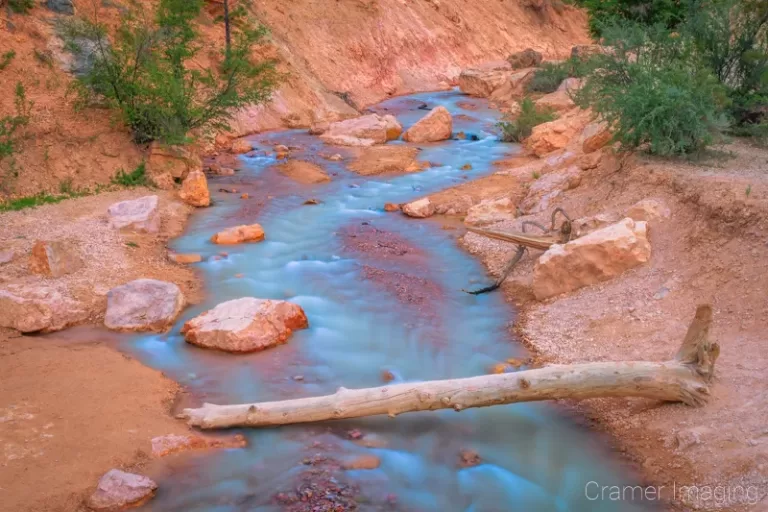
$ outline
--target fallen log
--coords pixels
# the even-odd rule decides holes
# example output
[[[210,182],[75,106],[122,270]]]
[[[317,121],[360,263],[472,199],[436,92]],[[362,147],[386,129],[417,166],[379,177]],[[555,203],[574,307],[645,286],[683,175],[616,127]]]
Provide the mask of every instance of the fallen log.
[[[189,425],[207,429],[238,427],[259,427],[342,419],[386,414],[392,417],[408,412],[452,408],[457,411],[469,408],[522,402],[563,399],[584,399],[602,397],[642,397],[699,406],[707,402],[716,359],[719,354],[719,346],[709,341],[708,334],[712,319],[712,306],[703,305],[698,308],[684,340],[674,359],[666,362],[602,362],[551,366],[512,373],[456,379],[407,383],[355,390],[340,388],[332,395],[271,402],[229,405],[204,404],[199,408],[186,408],[179,417],[188,420]]]

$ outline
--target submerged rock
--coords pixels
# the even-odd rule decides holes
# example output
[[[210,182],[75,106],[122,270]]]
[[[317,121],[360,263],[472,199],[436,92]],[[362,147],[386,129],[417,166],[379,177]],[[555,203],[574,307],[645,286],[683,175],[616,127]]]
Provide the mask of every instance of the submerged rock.
[[[160,216],[158,208],[159,197],[155,195],[151,196],[146,196],[133,200],[124,201],[111,205],[108,209],[109,222],[112,227],[118,229],[140,233],[155,233],[159,230],[160,224]]]
[[[202,257],[200,254],[190,253],[169,253],[168,258],[173,262],[179,264],[188,264],[197,263],[202,261]]]
[[[650,259],[651,249],[647,236],[645,222],[636,222],[628,217],[619,222],[595,231],[566,244],[554,245],[539,258],[534,269],[533,280],[533,293],[540,300],[610,279],[634,267],[646,262]]]
[[[435,212],[435,207],[429,198],[422,198],[403,205],[402,206],[402,211],[410,217],[419,218],[424,218],[432,216]]]
[[[213,243],[221,245],[230,245],[248,242],[258,242],[265,239],[265,234],[261,225],[256,224],[250,225],[242,225],[228,228],[215,234],[211,239]]]
[[[123,471],[116,469],[112,469],[101,478],[95,491],[88,500],[88,505],[91,509],[107,511],[118,510],[129,507],[135,507],[145,502],[153,497],[158,485],[148,477]]]
[[[216,448],[242,448],[247,446],[247,442],[244,436],[240,434],[214,437],[210,436],[203,436],[194,434],[180,435],[170,434],[156,437],[151,440],[152,450],[153,457],[164,457],[175,453],[192,450],[198,450]]]
[[[380,465],[381,462],[379,457],[371,454],[362,454],[364,455],[352,456],[345,458],[341,462],[341,468],[347,470],[366,470],[377,469]]]
[[[83,261],[72,246],[66,243],[58,241],[53,242],[37,241],[32,249],[29,261],[29,268],[31,272],[47,276],[56,278],[73,273],[82,268],[84,265]]]
[[[375,146],[364,149],[356,159],[349,164],[348,168],[355,173],[366,176],[388,173],[399,172],[409,172],[421,170],[421,167],[416,159],[419,152],[418,148],[401,145],[385,145],[383,146]]]
[[[331,179],[323,168],[313,163],[301,160],[291,160],[274,167],[280,173],[290,178],[299,183],[306,184],[317,184],[331,181]]]
[[[139,279],[111,289],[107,295],[107,309],[104,323],[107,328],[118,331],[137,332],[164,332],[170,328],[186,304],[185,299],[180,289],[174,283],[150,279]]]
[[[225,302],[187,322],[181,330],[187,342],[203,347],[232,352],[249,352],[263,350],[286,342],[294,330],[308,328],[308,323],[305,313],[300,306],[286,301],[261,299],[247,297]]]
[[[446,140],[451,138],[452,130],[452,118],[450,112],[444,107],[440,106],[435,108],[429,113],[408,129],[403,136],[403,140],[410,142],[432,142]]]
[[[196,171],[190,172],[183,182],[182,187],[179,193],[179,197],[186,203],[196,207],[206,207],[210,205],[210,193],[208,187],[207,180],[204,173],[197,169]]]

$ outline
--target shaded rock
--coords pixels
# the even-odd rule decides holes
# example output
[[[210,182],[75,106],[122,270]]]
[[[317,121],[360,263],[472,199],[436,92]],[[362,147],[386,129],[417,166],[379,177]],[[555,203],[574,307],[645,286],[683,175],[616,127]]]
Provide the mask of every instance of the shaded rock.
[[[12,262],[15,258],[15,253],[12,251],[0,251],[0,265],[1,265]]]
[[[541,53],[530,48],[525,49],[525,50],[511,54],[507,59],[511,67],[515,69],[535,67],[541,64],[543,57]]]
[[[440,106],[435,108],[428,114],[407,130],[403,136],[403,140],[410,142],[432,142],[450,139],[452,132],[452,119],[451,115],[445,107]]]
[[[591,152],[593,153],[586,154],[579,157],[578,162],[579,167],[583,170],[589,170],[597,168],[600,164],[603,156],[601,152]]]
[[[419,218],[424,218],[432,216],[435,212],[435,208],[429,198],[422,198],[403,205],[401,208],[404,213],[410,217]]]
[[[342,161],[343,159],[342,155],[337,153],[336,154],[329,156],[327,159],[331,161]]]
[[[194,434],[180,435],[171,434],[169,435],[154,437],[151,441],[153,457],[162,457],[185,451],[194,450],[199,450],[215,448],[242,448],[247,446],[247,442],[244,436],[239,434],[215,437],[198,435]]]
[[[552,110],[556,112],[560,112],[569,110],[576,106],[568,91],[562,90],[557,90],[538,99],[534,102],[538,107]]]
[[[479,465],[483,461],[479,455],[476,451],[468,449],[462,449],[459,454],[459,460],[458,467],[463,468],[471,467]]]
[[[520,207],[524,212],[531,214],[549,210],[551,205],[552,200],[559,196],[563,192],[575,188],[581,183],[581,169],[577,166],[570,166],[566,170],[547,173],[532,183],[524,200],[521,202]]]
[[[402,127],[393,115],[381,116],[377,114],[370,114],[359,117],[335,122],[330,124],[325,132],[319,137],[325,142],[331,144],[355,146],[362,145],[382,144],[398,137],[402,131]],[[366,144],[369,139],[372,144]],[[358,141],[366,141],[361,143]]]
[[[541,256],[535,265],[533,279],[533,293],[540,300],[608,280],[632,268],[648,261],[651,253],[651,247],[646,235],[646,222],[636,222],[628,217],[619,222],[595,231],[566,244],[553,246]]]
[[[208,187],[207,180],[204,173],[200,169],[189,173],[187,177],[183,181],[181,189],[178,196],[186,203],[196,207],[206,207],[210,205],[210,193]]]
[[[510,198],[500,198],[496,199],[484,200],[474,206],[470,207],[464,220],[465,223],[475,225],[483,225],[505,220],[509,220],[515,218],[516,206]]]
[[[581,89],[584,84],[584,79],[577,78],[573,77],[569,77],[564,80],[558,87],[557,91],[562,91],[570,93],[574,93]]]
[[[203,257],[199,254],[195,254],[191,253],[187,254],[181,253],[169,253],[168,258],[175,263],[180,264],[189,264],[201,262]]]
[[[53,287],[40,286],[16,287],[0,291],[0,327],[11,328],[23,333],[44,332],[54,332],[82,322],[87,319],[88,313],[80,303]]]
[[[233,141],[230,148],[230,151],[235,154],[242,154],[250,152],[254,149],[251,143],[244,139],[238,139]]]
[[[416,160],[419,150],[418,148],[401,145],[385,145],[381,146],[375,146],[364,149],[356,159],[348,165],[348,169],[361,175],[367,176],[385,173],[404,172],[408,172],[421,169]]]
[[[182,329],[186,341],[199,346],[231,352],[248,352],[261,350],[285,343],[294,330],[308,328],[308,322],[304,312],[300,306],[286,301],[260,299],[247,297],[222,303],[214,308],[187,322]]]
[[[235,170],[227,167],[223,167],[218,163],[213,163],[208,166],[208,171],[212,174],[223,176],[231,176],[235,174]]]
[[[536,156],[541,157],[556,150],[564,148],[583,130],[586,120],[583,115],[566,115],[553,121],[541,124],[533,128],[531,136],[525,140],[526,147],[533,152]]]
[[[465,94],[477,97],[488,98],[498,89],[508,82],[509,78],[513,73],[509,70],[489,70],[469,69],[461,72],[458,78],[458,85],[461,91]]]
[[[211,242],[222,245],[229,245],[250,242],[258,242],[264,240],[265,236],[263,228],[258,224],[242,225],[228,228],[215,234],[211,239]]]
[[[592,123],[586,126],[582,135],[583,140],[582,147],[583,153],[588,154],[594,152],[600,149],[610,142],[612,138],[612,134],[608,129],[606,123]]]
[[[601,213],[601,214],[577,219],[572,222],[572,238],[580,237],[609,225],[614,224],[622,219],[618,215],[609,213]]]
[[[329,129],[330,123],[328,122],[321,122],[317,123],[312,123],[308,130],[308,134],[313,135],[320,135],[324,133]]]
[[[70,15],[75,15],[75,7],[72,0],[46,0],[46,5],[48,9],[59,14]]]
[[[124,201],[111,205],[108,209],[108,215],[110,226],[114,228],[139,233],[155,233],[159,230],[160,224],[160,215],[158,207],[159,197],[155,195],[151,196],[146,196],[133,200]]]
[[[648,222],[653,221],[658,221],[664,219],[669,218],[671,214],[670,209],[661,201],[657,199],[643,199],[626,210],[625,216],[637,221],[644,221]]]
[[[535,68],[530,68],[512,72],[508,76],[506,81],[499,87],[493,91],[489,98],[494,105],[499,105],[503,110],[508,111],[510,115],[516,115],[519,111],[519,105],[516,103],[527,94],[526,89],[527,84],[534,76]]]
[[[377,469],[380,465],[381,461],[377,456],[370,454],[364,454],[362,455],[347,457],[341,461],[341,468],[347,470],[366,470]]]
[[[588,45],[576,45],[572,47],[571,54],[572,58],[584,61],[588,59],[593,56],[601,54],[605,52],[605,48],[603,46],[595,44],[590,44]]]
[[[76,272],[84,266],[83,261],[72,246],[63,242],[57,241],[53,242],[37,241],[32,249],[29,261],[29,268],[31,272],[55,278]]]
[[[107,295],[107,309],[104,323],[107,328],[114,330],[128,332],[164,332],[170,328],[186,304],[185,299],[180,289],[173,283],[151,279],[139,279],[111,289]]]
[[[178,179],[184,179],[189,172],[202,169],[202,161],[197,154],[181,146],[167,146],[154,142],[150,145],[147,166],[151,178],[167,173],[173,178]]]
[[[116,469],[112,469],[101,478],[95,491],[88,500],[88,506],[95,510],[119,510],[123,508],[137,506],[147,501],[153,497],[158,486],[155,482],[145,476],[129,473]]]
[[[175,188],[176,183],[172,175],[168,172],[157,174],[151,174],[149,178],[152,184],[156,187],[163,190],[171,190]]]
[[[315,184],[332,181],[331,179],[323,168],[315,164],[301,160],[291,160],[274,167],[278,172],[292,179],[297,182],[304,184]]]

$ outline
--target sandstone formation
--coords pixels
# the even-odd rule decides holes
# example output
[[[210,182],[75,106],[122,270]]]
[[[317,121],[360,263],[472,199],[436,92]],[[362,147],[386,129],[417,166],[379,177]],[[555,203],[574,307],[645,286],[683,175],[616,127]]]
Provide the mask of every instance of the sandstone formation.
[[[403,140],[410,142],[434,142],[444,140],[451,138],[452,130],[452,117],[448,110],[444,107],[438,106],[412,126],[403,134]]]
[[[251,298],[247,297],[225,302],[187,322],[182,329],[186,341],[199,346],[230,352],[249,352],[263,350],[286,342],[294,330],[308,328],[308,322],[305,314],[300,306],[286,301]]]
[[[507,59],[510,65],[514,69],[537,67],[542,61],[543,57],[541,53],[530,48],[525,49],[525,50],[511,54]]]
[[[29,268],[31,272],[50,277],[56,278],[76,272],[84,266],[83,261],[72,246],[64,242],[58,241],[53,242],[37,241],[32,249],[29,261]]]
[[[586,154],[592,153],[600,149],[610,142],[613,135],[608,129],[605,123],[592,123],[586,126],[582,135],[583,140],[582,147],[583,152]]]
[[[424,218],[432,216],[435,212],[435,207],[432,203],[429,198],[422,198],[403,205],[402,206],[402,210],[407,216],[417,218]]]
[[[221,245],[230,245],[248,242],[258,242],[264,240],[265,236],[263,228],[258,224],[242,225],[228,228],[217,233],[210,239],[213,243]]]
[[[164,332],[170,328],[186,304],[185,299],[180,289],[173,283],[150,279],[139,279],[111,289],[107,295],[107,309],[104,323],[107,328],[114,330],[128,332]]]
[[[114,228],[139,233],[155,233],[159,230],[160,224],[160,215],[158,207],[159,197],[153,194],[152,196],[146,196],[133,200],[129,200],[116,203],[112,205],[108,208],[108,217],[110,225]]]
[[[331,181],[331,179],[323,168],[313,163],[301,160],[290,160],[274,167],[278,172],[286,176],[299,183],[306,184],[317,184]]]
[[[556,150],[564,148],[578,135],[582,132],[586,121],[586,114],[582,112],[576,113],[569,113],[560,118],[534,127],[531,136],[525,140],[525,146],[538,157],[542,157]]]
[[[550,210],[552,201],[564,191],[572,189],[578,186],[581,182],[581,169],[574,165],[563,170],[550,172],[537,179],[532,183],[524,200],[521,202],[520,207],[524,212],[531,214]]]
[[[619,222],[600,229],[562,245],[555,245],[543,254],[535,265],[533,279],[533,293],[540,300],[583,287],[611,279],[632,268],[650,260],[651,248],[647,236],[645,222],[636,222],[628,217]]]
[[[158,486],[154,481],[144,476],[126,472],[116,469],[112,469],[101,478],[95,491],[88,500],[88,505],[91,509],[101,511],[111,511],[138,506],[153,497]]]
[[[197,169],[196,171],[190,172],[183,182],[182,187],[179,193],[179,197],[188,204],[197,207],[206,207],[210,205],[210,193],[208,187],[207,180],[204,173]]]

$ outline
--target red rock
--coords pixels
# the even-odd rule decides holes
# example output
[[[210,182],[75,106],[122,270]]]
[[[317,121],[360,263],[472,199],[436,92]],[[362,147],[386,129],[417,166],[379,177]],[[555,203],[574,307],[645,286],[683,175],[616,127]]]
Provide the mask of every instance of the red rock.
[[[467,163],[468,164],[464,164],[461,168],[461,170],[472,170],[472,168],[473,168],[471,164]]]
[[[583,136],[584,140],[582,147],[584,153],[587,154],[594,152],[600,149],[610,142],[613,136],[604,123],[592,123],[585,128]]]
[[[384,210],[388,212],[392,212],[399,211],[400,209],[400,205],[395,203],[385,203],[384,208]]]
[[[286,342],[294,330],[308,328],[308,322],[305,314],[300,306],[286,301],[259,299],[246,297],[225,302],[187,322],[181,331],[188,343],[229,352],[249,352],[263,350]]]
[[[644,221],[648,222],[655,221],[659,221],[670,217],[671,213],[668,207],[661,201],[657,199],[644,199],[633,205],[625,212],[626,217],[631,218],[636,221]]]
[[[483,461],[479,455],[476,451],[467,449],[462,449],[459,454],[459,462],[458,466],[462,468],[466,468],[475,466],[479,465]]]
[[[210,195],[205,174],[201,171],[194,171],[189,173],[183,182],[182,187],[179,193],[179,197],[188,204],[197,207],[206,207],[210,205]]]
[[[169,259],[174,262],[180,264],[188,264],[197,263],[203,260],[201,254],[197,254],[173,253],[169,253]]]
[[[402,131],[402,127],[393,115],[381,116],[377,114],[370,114],[359,117],[331,123],[326,131],[319,137],[325,142],[330,144],[355,146],[362,145],[382,144],[390,140],[396,139]]]
[[[245,193],[244,193],[242,194],[241,194],[240,198],[243,199],[249,199],[249,194]]]
[[[147,164],[147,170],[151,176],[160,176],[168,173],[172,178],[185,179],[189,172],[202,169],[202,162],[199,156],[191,150],[181,146],[168,146],[153,142],[150,146]]]
[[[313,163],[301,160],[291,160],[275,167],[275,170],[299,183],[306,184],[317,184],[331,181],[331,179],[323,168]]]
[[[147,477],[112,469],[101,478],[95,491],[88,500],[88,506],[95,510],[109,511],[138,506],[144,503],[153,497],[158,486],[155,482]]]
[[[452,132],[452,117],[448,110],[444,107],[438,106],[412,126],[403,134],[403,140],[410,142],[432,142],[450,139]]]
[[[348,165],[349,170],[361,175],[367,176],[387,173],[404,172],[408,172],[412,170],[421,170],[416,159],[419,152],[418,148],[401,145],[384,145],[382,146],[373,146],[362,150],[357,158]]]
[[[543,57],[541,53],[530,48],[525,49],[525,50],[511,54],[507,59],[510,65],[514,69],[529,68],[538,66],[542,61]]]
[[[429,198],[422,198],[406,204],[402,206],[402,210],[407,216],[417,218],[424,218],[432,216],[435,212],[435,206],[431,202]]]
[[[258,242],[265,239],[265,234],[263,228],[257,223],[252,225],[244,225],[232,227],[216,233],[211,239],[213,243],[221,245],[231,245],[249,242]]]
[[[231,148],[232,153],[239,154],[248,153],[254,149],[251,143],[244,139],[237,139],[232,143]]]
[[[168,435],[156,437],[151,440],[152,448],[152,455],[155,457],[162,457],[183,451],[209,449],[214,448],[242,448],[247,446],[247,442],[244,436],[238,434],[230,436],[225,436],[217,437],[194,435],[195,434],[179,435],[171,434]]]
[[[349,470],[366,470],[377,469],[380,465],[380,461],[379,457],[369,454],[364,454],[358,456],[346,458],[341,463],[342,469]]]
[[[40,274],[51,277],[59,277],[76,272],[84,266],[83,261],[76,252],[74,248],[67,244],[59,241],[53,242],[37,241],[32,249],[29,261],[29,269],[34,273]]]

